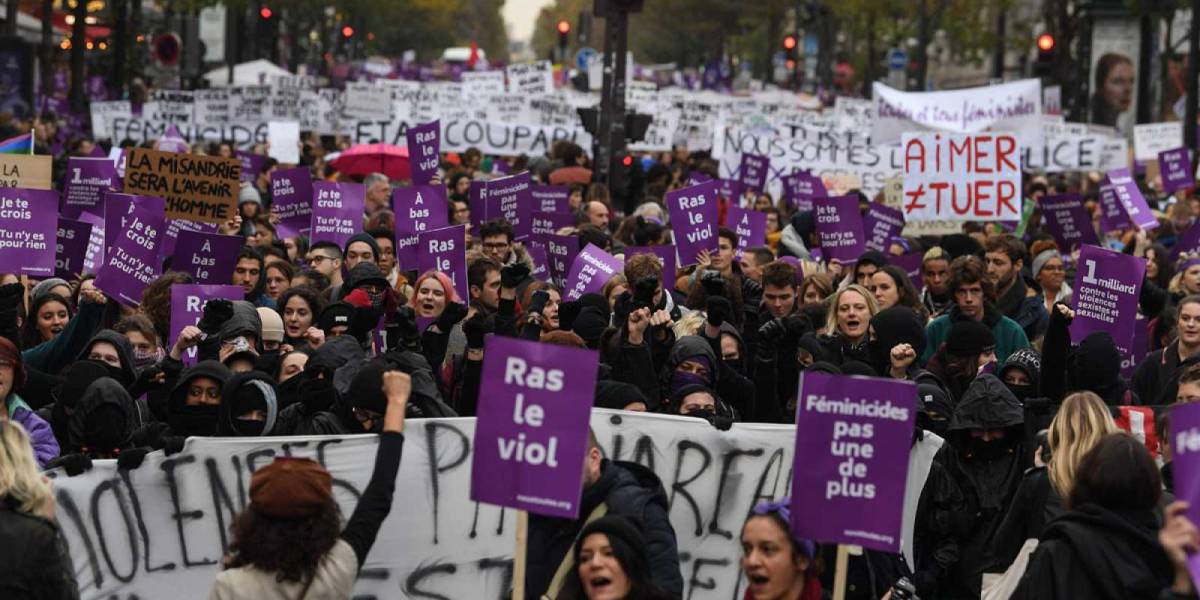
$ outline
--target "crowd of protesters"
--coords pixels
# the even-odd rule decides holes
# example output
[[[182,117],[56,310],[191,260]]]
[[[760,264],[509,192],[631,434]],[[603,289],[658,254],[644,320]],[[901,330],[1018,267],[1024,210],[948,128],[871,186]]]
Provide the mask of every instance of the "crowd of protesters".
[[[122,305],[96,288],[92,276],[35,281],[9,273],[0,277],[0,597],[76,597],[70,562],[55,534],[53,496],[39,470],[61,467],[67,476],[82,474],[98,459],[115,459],[121,469],[137,469],[149,451],[179,452],[189,436],[263,436],[380,433],[383,439],[370,485],[345,526],[333,506],[329,474],[314,463],[282,459],[253,475],[249,506],[233,525],[232,550],[209,598],[345,598],[390,506],[406,417],[474,416],[481,399],[481,373],[487,336],[507,336],[598,351],[602,363],[593,403],[600,408],[686,415],[725,430],[735,423],[793,423],[801,371],[911,380],[916,383],[920,413],[912,447],[933,447],[913,523],[913,559],[869,550],[850,558],[847,597],[878,600],[905,588],[924,598],[981,598],[981,590],[999,585],[1018,598],[1195,598],[1185,562],[1200,540],[1172,494],[1169,405],[1200,400],[1200,259],[1171,259],[1174,240],[1200,216],[1200,198],[1154,196],[1155,181],[1141,182],[1161,215],[1158,229],[1101,233],[1106,246],[1148,260],[1139,304],[1149,348],[1129,378],[1122,377],[1122,356],[1107,332],[1071,339],[1071,286],[1077,257],[1060,251],[1035,212],[1020,237],[995,224],[966,223],[960,233],[898,238],[846,265],[819,260],[815,215],[761,192],[721,201],[767,213],[766,245],[738,250],[738,234],[721,227],[717,249],[677,269],[672,280],[654,255],[624,256],[624,268],[597,293],[569,302],[553,283],[533,277],[537,267],[507,221],[473,221],[467,196],[471,182],[488,179],[496,158],[471,151],[443,154],[438,182],[448,187],[448,223],[468,225],[468,297],[460,297],[445,273],[417,271],[397,259],[391,191],[408,183],[369,174],[360,231],[343,245],[277,235],[269,182],[274,160],[240,191],[238,216],[222,228],[246,239],[229,282],[244,287],[243,301],[209,300],[197,325],[170,331],[170,287],[192,279],[166,265],[136,306]],[[606,460],[594,438],[589,443],[579,520],[531,517],[526,598],[681,598],[684,581],[666,493],[654,473],[638,464]],[[528,170],[536,182],[568,185],[576,226],[558,231],[622,257],[626,247],[673,244],[663,198],[698,174],[719,177],[714,159],[684,150],[646,155],[643,185],[633,194],[594,183],[585,151],[565,141],[545,156],[505,157],[514,172]],[[740,532],[747,599],[816,600],[831,589],[832,548],[790,534],[788,502],[757,505]],[[1153,406],[1161,451],[1117,430],[1113,420],[1123,406]],[[1077,190],[1099,223],[1094,179],[1026,177],[1025,197]],[[345,180],[323,157],[346,144],[334,138],[305,137],[300,159],[316,180]],[[35,125],[38,151],[64,157],[91,155],[93,140],[57,140],[52,118]],[[919,280],[894,264],[899,256],[921,255]],[[232,157],[229,144],[196,144],[191,152]],[[181,357],[194,347],[200,360],[186,369]],[[864,211],[875,199],[852,189]],[[384,348],[371,338],[382,317]]]

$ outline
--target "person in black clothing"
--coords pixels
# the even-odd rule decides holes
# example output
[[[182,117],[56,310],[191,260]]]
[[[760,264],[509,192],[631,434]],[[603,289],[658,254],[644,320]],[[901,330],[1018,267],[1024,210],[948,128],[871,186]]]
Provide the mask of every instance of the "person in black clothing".
[[[1082,598],[1101,600],[1159,599],[1172,585],[1175,571],[1156,535],[1160,524],[1155,512],[1162,498],[1161,481],[1155,462],[1143,444],[1127,433],[1113,433],[1106,436],[1081,459],[1074,484],[1066,501],[1070,511],[1047,525],[1012,598],[1016,600]]]
[[[677,600],[682,597],[683,584],[675,532],[669,519],[667,497],[661,482],[653,472],[639,464],[603,459],[599,445],[590,431],[579,517],[574,520],[533,515],[529,516],[525,600],[537,600],[543,597],[558,598],[560,589],[551,589],[552,581],[564,560],[573,562],[579,532],[588,524],[605,515],[620,515],[635,521],[644,536],[651,582]]]
[[[383,389],[388,401],[372,476],[345,528],[338,531],[338,508],[333,498],[331,476],[322,466],[308,459],[280,458],[255,473],[250,484],[250,504],[235,520],[231,528],[232,540],[223,572],[218,575],[209,597],[224,600],[285,596],[298,598],[349,597],[358,574],[391,507],[403,446],[404,412],[411,388],[411,377],[399,371],[389,371],[384,376]]]
[[[1069,327],[1075,313],[1063,303],[1057,303],[1053,311],[1043,344],[1043,360],[1042,389],[1043,395],[1051,399],[1063,397],[1071,391],[1091,391],[1097,394],[1110,406],[1135,405],[1140,403],[1138,395],[1120,375],[1121,356],[1110,334],[1102,331],[1092,332],[1075,347],[1071,346]]]

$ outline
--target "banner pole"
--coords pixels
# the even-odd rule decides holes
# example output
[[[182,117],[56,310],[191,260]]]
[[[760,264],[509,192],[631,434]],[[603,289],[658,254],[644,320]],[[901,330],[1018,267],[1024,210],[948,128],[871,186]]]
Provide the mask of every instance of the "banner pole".
[[[513,591],[512,600],[524,600],[526,596],[525,585],[527,558],[528,513],[524,510],[518,510],[516,517],[516,545],[514,557],[513,582]]]
[[[849,550],[847,545],[839,544],[837,548],[835,569],[833,591],[833,600],[845,600],[847,583]]]

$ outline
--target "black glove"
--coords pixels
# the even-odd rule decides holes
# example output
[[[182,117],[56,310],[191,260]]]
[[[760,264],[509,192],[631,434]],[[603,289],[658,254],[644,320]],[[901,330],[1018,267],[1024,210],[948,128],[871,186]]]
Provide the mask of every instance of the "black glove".
[[[646,275],[634,282],[633,288],[632,292],[638,308],[655,308],[654,296],[659,287],[659,281],[657,276],[651,275]]]
[[[531,271],[528,265],[520,261],[501,267],[501,288],[514,289],[521,283],[530,276]]]
[[[371,332],[379,326],[380,319],[382,312],[370,306],[366,307],[355,307],[352,313],[350,325],[348,329],[348,333],[361,343],[365,343],[370,338]]]
[[[442,313],[437,319],[436,324],[439,330],[444,333],[449,333],[455,324],[463,320],[468,312],[468,307],[464,304],[447,301],[446,305]]]
[[[78,453],[61,456],[50,463],[47,468],[58,467],[63,467],[68,476],[77,476],[92,468],[93,464],[91,458],[85,454]]]
[[[163,438],[163,447],[164,453],[168,456],[176,454],[183,450],[187,438],[183,436],[167,436]]]
[[[527,314],[531,314],[535,313],[540,314],[549,300],[549,294],[544,290],[538,290],[533,293],[529,306],[526,311]]]
[[[777,347],[787,334],[787,329],[782,320],[778,319],[772,319],[761,326],[758,330],[757,352],[759,361],[770,361],[775,359]]]
[[[786,331],[786,340],[796,341],[806,333],[812,330],[811,323],[806,316],[798,314],[790,314],[782,319],[782,323]]]
[[[212,335],[218,333],[222,325],[233,317],[234,312],[232,302],[225,299],[214,299],[207,302],[204,307],[202,317],[196,326],[205,334]]]
[[[708,323],[718,328],[729,319],[733,312],[733,307],[731,302],[726,298],[719,296],[710,296],[707,300],[706,307]]]
[[[632,312],[637,309],[636,302],[630,292],[624,292],[617,297],[613,307],[613,324],[619,327],[625,323]]]
[[[573,329],[573,323],[579,315],[583,307],[579,300],[573,301],[561,302],[559,306],[559,330],[564,331],[569,331]]]
[[[725,281],[720,272],[713,270],[705,270],[700,277],[701,284],[706,293],[709,297],[726,295]]]
[[[131,441],[134,446],[141,447],[143,446],[158,449],[162,449],[162,435],[169,430],[167,424],[157,421],[152,421],[135,430],[131,437]]]
[[[463,322],[462,328],[467,340],[467,349],[483,349],[486,334],[494,332],[495,327],[494,320],[480,311],[472,317]]]
[[[411,306],[401,306],[395,312],[394,321],[399,339],[400,347],[417,352],[421,350],[420,335],[417,325],[415,312]]]
[[[117,463],[118,469],[125,470],[137,469],[144,461],[145,457],[152,449],[145,447],[137,447],[122,451],[118,454]]]

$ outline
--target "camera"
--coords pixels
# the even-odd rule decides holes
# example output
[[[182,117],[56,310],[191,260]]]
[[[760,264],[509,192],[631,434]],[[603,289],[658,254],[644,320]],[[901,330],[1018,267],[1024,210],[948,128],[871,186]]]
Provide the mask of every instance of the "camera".
[[[645,308],[653,310],[655,306],[654,300],[654,296],[659,287],[659,282],[657,277],[653,275],[646,275],[634,282],[633,288],[634,310]]]
[[[893,584],[891,594],[892,600],[919,600],[916,591],[915,585],[906,577],[902,577]]]

